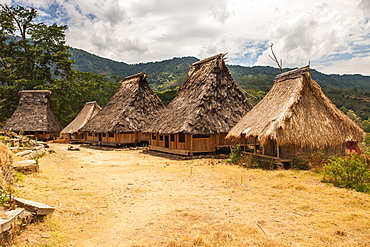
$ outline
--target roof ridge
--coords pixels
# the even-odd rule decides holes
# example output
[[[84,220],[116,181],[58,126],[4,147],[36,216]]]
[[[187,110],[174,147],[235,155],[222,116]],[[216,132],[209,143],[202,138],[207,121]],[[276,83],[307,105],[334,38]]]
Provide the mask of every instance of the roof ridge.
[[[298,77],[302,75],[303,73],[311,71],[311,69],[308,65],[303,67],[291,70],[277,75],[275,79],[277,81],[285,80],[286,79],[290,78],[290,79]]]
[[[139,73],[125,77],[123,80],[123,81],[126,80],[131,79],[137,77],[141,77],[141,79],[144,79],[150,76],[148,74],[147,76],[144,72],[140,72],[142,73]]]
[[[227,53],[222,53],[215,55],[211,57],[207,58],[197,62],[193,63],[192,66],[201,64],[212,60],[220,57],[223,59],[226,54],[227,56]]]

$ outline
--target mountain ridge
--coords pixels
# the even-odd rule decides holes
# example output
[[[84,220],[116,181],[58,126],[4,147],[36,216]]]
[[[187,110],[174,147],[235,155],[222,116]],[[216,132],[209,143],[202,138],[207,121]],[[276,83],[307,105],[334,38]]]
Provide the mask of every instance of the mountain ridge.
[[[154,85],[154,89],[161,85],[164,76],[168,75],[167,73],[161,77],[157,74],[170,71],[170,73],[175,75],[181,74],[186,76],[192,63],[199,61],[200,59],[192,56],[176,57],[159,61],[131,64],[116,61],[98,56],[78,48],[69,48],[72,56],[71,59],[76,61],[73,69],[84,72],[90,71],[96,74],[121,77],[123,78],[137,73],[144,72],[153,77],[150,79]],[[330,85],[350,89],[355,88],[361,91],[370,91],[370,76],[358,74],[326,74],[315,70],[316,74],[313,74],[313,79],[314,77],[323,88]],[[234,78],[238,82],[239,79],[244,77],[255,78],[260,81],[265,81],[269,79],[271,86],[276,75],[280,73],[280,69],[269,66],[253,66],[231,65],[227,64]],[[284,68],[284,72],[290,70],[295,68]],[[174,79],[170,77],[166,80]],[[163,69],[160,71],[157,69],[159,68]],[[159,88],[163,90],[168,88]]]
[[[167,103],[174,97],[176,90],[182,83],[185,79],[192,64],[200,60],[194,57],[175,57],[171,59],[146,63],[130,64],[123,62],[118,62],[107,58],[103,58],[80,49],[70,48],[71,55],[71,59],[76,61],[73,69],[84,72],[90,71],[95,74],[118,77],[121,79],[128,76],[142,72],[150,75],[149,80],[152,89],[156,91]],[[345,75],[333,74],[327,75],[316,70],[312,75],[313,79],[321,86],[324,92],[333,103],[346,114],[351,109],[362,120],[370,119],[370,76],[355,74],[343,74]],[[256,66],[246,67],[239,65],[227,65],[236,83],[242,88],[252,95],[256,96],[257,99],[251,98],[252,103],[256,104],[270,89],[274,82],[276,75],[281,74],[280,69],[269,66]],[[284,68],[284,72],[294,68]]]

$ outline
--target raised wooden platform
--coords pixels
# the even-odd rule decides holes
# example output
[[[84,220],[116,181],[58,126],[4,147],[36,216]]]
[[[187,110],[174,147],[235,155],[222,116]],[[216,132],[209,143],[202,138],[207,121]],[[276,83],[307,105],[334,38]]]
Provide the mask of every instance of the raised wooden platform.
[[[149,145],[149,150],[152,150],[162,152],[170,153],[175,154],[188,156],[191,153],[190,150],[186,150],[176,149],[162,147]]]
[[[293,160],[293,158],[282,157],[278,157],[271,155],[265,155],[258,153],[246,152],[242,152],[243,154],[248,155],[256,156],[266,158],[275,160],[277,162],[292,162]]]
[[[81,143],[81,144],[85,143],[85,139],[71,139],[70,138],[69,143],[73,144],[76,143]]]

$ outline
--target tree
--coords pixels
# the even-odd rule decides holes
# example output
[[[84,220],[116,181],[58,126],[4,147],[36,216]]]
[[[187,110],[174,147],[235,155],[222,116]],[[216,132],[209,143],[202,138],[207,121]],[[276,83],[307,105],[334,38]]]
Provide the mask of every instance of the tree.
[[[38,15],[37,11],[33,8],[25,8],[21,6],[16,7],[4,5],[0,5],[0,105],[0,122],[2,122],[12,114],[16,107],[18,102],[18,91],[26,89],[31,89],[40,88],[40,86],[52,84],[58,80],[62,80],[67,78],[71,71],[73,62],[70,58],[69,48],[65,43],[65,31],[68,26],[59,26],[55,24],[49,26],[43,23],[36,23],[35,19]]]
[[[36,89],[46,89],[52,91],[51,100],[52,107],[55,114],[62,125],[65,126],[77,116],[80,111],[84,106],[86,102],[95,101],[102,107],[106,104],[111,97],[117,91],[121,84],[116,81],[120,80],[116,77],[108,78],[102,75],[97,75],[90,72],[81,72],[72,70],[67,79],[59,80],[55,80],[53,84],[49,84],[36,87]]]

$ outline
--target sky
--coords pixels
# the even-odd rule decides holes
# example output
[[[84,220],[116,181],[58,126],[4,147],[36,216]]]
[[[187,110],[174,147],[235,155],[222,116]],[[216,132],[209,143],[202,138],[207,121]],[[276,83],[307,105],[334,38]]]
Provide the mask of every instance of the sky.
[[[226,63],[245,66],[265,65],[277,67],[276,63],[270,58],[272,45],[277,58],[282,60],[283,67],[295,68],[310,64],[311,68],[327,74],[357,74],[370,75],[370,0],[234,0],[16,0],[0,0],[0,4],[19,5],[36,8],[39,12],[38,21],[50,24],[67,25],[66,40],[68,45],[113,60],[132,64],[137,63],[159,61],[176,57],[194,56],[203,59],[221,53],[228,53]]]

